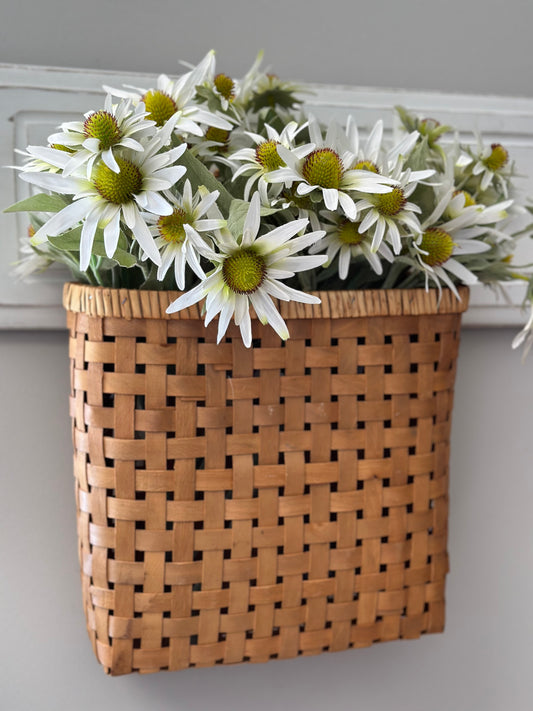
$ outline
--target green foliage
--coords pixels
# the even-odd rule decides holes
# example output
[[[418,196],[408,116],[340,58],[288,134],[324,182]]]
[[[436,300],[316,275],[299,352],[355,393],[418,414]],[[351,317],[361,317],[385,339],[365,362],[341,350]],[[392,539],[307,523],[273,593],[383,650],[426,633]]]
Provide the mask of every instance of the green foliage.
[[[49,195],[44,193],[40,193],[20,201],[4,209],[4,213],[23,212],[43,212],[56,213],[63,209],[68,204],[60,195]]]

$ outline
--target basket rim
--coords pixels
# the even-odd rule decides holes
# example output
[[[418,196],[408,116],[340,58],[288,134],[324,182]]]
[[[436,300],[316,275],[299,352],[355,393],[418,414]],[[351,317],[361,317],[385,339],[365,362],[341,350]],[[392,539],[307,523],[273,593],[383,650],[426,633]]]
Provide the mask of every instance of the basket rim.
[[[439,302],[438,289],[398,289],[319,291],[310,292],[322,299],[320,304],[275,301],[283,319],[391,317],[462,313],[468,308],[469,288],[461,285],[458,289],[461,299],[457,299],[450,289],[444,288]],[[138,290],[104,287],[68,282],[63,287],[63,305],[67,311],[86,314],[92,317],[106,317],[130,319],[161,319],[165,320],[182,319],[203,319],[199,303],[177,313],[167,314],[165,309],[183,292],[173,291]],[[252,319],[257,317],[252,312]]]

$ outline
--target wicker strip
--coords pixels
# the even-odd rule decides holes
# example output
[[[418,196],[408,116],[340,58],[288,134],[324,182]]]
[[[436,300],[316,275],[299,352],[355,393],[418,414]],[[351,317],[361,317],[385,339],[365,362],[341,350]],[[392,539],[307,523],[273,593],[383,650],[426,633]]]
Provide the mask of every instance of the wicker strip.
[[[177,294],[103,289],[72,284],[65,287],[64,298],[70,332],[71,399],[81,575],[88,630],[98,659],[111,675],[296,657],[442,631],[444,622],[444,586],[448,563],[446,548],[449,435],[461,311],[467,307],[468,293],[463,289],[461,303],[446,293],[438,309],[435,291],[325,292],[321,306],[280,304],[292,336],[283,344],[271,329],[253,321],[254,348],[245,349],[235,326],[231,324],[224,342],[216,345],[216,324],[205,328],[197,308],[169,317],[164,310]]]

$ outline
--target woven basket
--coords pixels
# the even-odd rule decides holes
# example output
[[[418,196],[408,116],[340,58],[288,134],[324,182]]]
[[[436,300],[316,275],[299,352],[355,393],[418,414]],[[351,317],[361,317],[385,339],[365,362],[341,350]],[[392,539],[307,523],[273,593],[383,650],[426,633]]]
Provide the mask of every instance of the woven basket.
[[[446,291],[438,309],[435,291],[322,292],[322,306],[281,303],[281,314],[287,319],[291,338],[283,344],[273,330],[253,320],[254,348],[244,348],[237,328],[231,325],[223,342],[216,346],[216,324],[205,329],[198,307],[170,316],[164,312],[176,293],[117,290],[69,284],[63,293],[70,331],[71,395],[80,562],[87,625],[97,658],[111,675],[291,658],[442,631],[444,622],[450,421],[461,312],[467,307],[468,291],[463,288],[461,303]]]

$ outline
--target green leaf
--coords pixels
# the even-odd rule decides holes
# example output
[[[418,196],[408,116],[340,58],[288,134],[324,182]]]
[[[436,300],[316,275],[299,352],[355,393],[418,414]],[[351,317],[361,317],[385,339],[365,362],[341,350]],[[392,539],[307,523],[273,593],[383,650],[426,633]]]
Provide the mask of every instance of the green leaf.
[[[203,163],[199,159],[194,156],[190,150],[186,150],[179,161],[186,167],[187,171],[186,177],[190,180],[193,190],[196,190],[203,185],[211,192],[218,190],[220,194],[217,200],[217,204],[224,217],[228,217],[232,200],[232,196],[222,183],[219,182]]]
[[[77,227],[58,236],[48,237],[48,241],[56,248],[65,251],[80,251],[80,242],[82,227]]]
[[[430,156],[430,151],[428,137],[424,136],[417,144],[411,153],[407,162],[408,167],[415,171],[428,169],[428,167]]]
[[[110,262],[110,266],[106,266],[106,264],[100,264],[101,268],[112,268],[118,263],[121,267],[130,268],[137,265],[137,258],[132,254],[118,247],[114,253],[112,258],[107,257],[107,256],[103,242],[98,241],[94,241],[92,252],[95,255],[104,258],[106,262]]]
[[[229,231],[236,237],[242,235],[244,223],[250,206],[249,202],[239,199],[235,199],[231,202],[227,224]]]
[[[126,237],[121,233],[118,246],[112,258],[107,257],[102,230],[98,229],[95,236],[91,253],[96,256],[102,257],[112,263],[109,267],[104,264],[100,264],[100,268],[110,268],[118,264],[126,268],[130,268],[137,265],[137,257],[128,251],[128,243]],[[49,237],[48,242],[57,249],[64,251],[75,252],[80,252],[81,227],[77,227],[61,235],[54,237]]]
[[[64,208],[67,203],[60,197],[56,195],[49,195],[44,193],[40,193],[20,201],[6,208],[3,212],[7,213],[16,212],[58,212]]]

